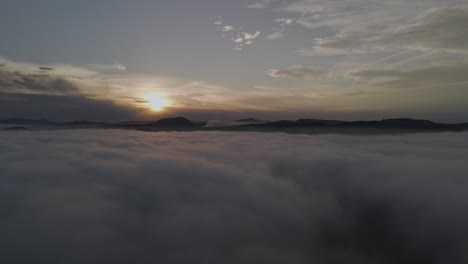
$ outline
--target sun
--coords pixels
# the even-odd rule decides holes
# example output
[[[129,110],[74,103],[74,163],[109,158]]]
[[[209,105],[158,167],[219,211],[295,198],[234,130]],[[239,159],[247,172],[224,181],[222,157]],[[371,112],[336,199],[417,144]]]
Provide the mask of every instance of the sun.
[[[147,101],[147,105],[151,110],[156,111],[160,111],[164,109],[166,107],[170,105],[169,101],[158,94],[152,94],[145,97],[148,102]]]

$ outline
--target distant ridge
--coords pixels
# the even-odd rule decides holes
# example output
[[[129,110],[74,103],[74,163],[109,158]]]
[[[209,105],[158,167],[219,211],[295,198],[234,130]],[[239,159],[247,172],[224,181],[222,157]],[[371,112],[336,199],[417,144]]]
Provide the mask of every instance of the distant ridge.
[[[407,118],[398,118],[396,119],[386,119],[379,121],[383,124],[386,125],[405,126],[427,126],[429,125],[432,126],[437,124],[433,122],[428,120],[422,120]]]
[[[65,123],[61,123],[61,125],[65,125],[80,126],[92,126],[107,125],[105,126],[111,125],[111,123],[101,122],[93,122],[84,120],[80,120],[78,121],[74,121]]]
[[[309,119],[300,119],[295,121],[287,120],[283,120],[261,124],[251,124],[246,126],[266,127],[273,128],[287,128],[310,127],[334,127],[338,128],[340,127],[347,128],[345,127],[368,128],[389,128],[412,129],[442,129],[457,130],[468,129],[468,123],[450,124],[437,123],[432,121],[426,120],[407,118],[396,118],[392,119],[385,119],[378,121],[349,121],[331,120]]]
[[[3,130],[10,131],[27,131],[28,129],[24,127],[18,126],[14,126],[16,127],[8,127],[3,129]]]
[[[19,125],[25,125],[29,124],[34,125],[41,125],[56,124],[56,122],[53,122],[46,119],[31,119],[15,118],[11,118],[9,119],[0,119],[0,124],[5,124],[10,125],[8,124]]]
[[[235,121],[237,122],[241,122],[245,123],[249,122],[251,123],[255,123],[268,122],[266,121],[259,120],[255,118],[247,118],[245,119],[240,119]]]
[[[282,120],[276,121],[263,121],[253,118],[242,119],[224,124],[227,122],[195,122],[183,117],[176,117],[174,118],[165,118],[152,122],[130,121],[118,123],[114,123],[83,121],[78,121],[63,123],[50,122],[44,119],[39,120],[25,119],[10,119],[0,120],[0,124],[10,125],[20,131],[23,125],[29,130],[58,129],[122,129],[152,131],[231,131],[278,132],[308,134],[324,134],[329,133],[352,134],[412,133],[415,132],[442,132],[446,131],[455,132],[468,131],[468,123],[446,124],[421,119],[403,118],[384,119],[379,121],[343,121],[337,120],[315,119]]]

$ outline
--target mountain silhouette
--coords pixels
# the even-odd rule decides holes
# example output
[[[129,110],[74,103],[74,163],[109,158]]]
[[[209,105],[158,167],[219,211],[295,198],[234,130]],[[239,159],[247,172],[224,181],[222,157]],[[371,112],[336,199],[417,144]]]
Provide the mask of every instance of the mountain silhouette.
[[[94,122],[90,121],[78,121],[63,123],[58,123],[45,120],[21,119],[10,119],[0,120],[0,124],[5,125],[12,125],[12,130],[22,130],[21,126],[27,126],[27,129],[80,129],[84,128],[99,129],[128,129],[148,131],[233,131],[240,132],[245,131],[268,132],[278,132],[312,134],[334,133],[355,134],[409,133],[418,132],[441,132],[446,131],[459,132],[468,130],[468,123],[446,124],[421,119],[403,118],[384,119],[379,121],[344,121],[338,120],[316,119],[283,120],[275,121],[261,121],[255,118],[241,119],[235,122],[231,122],[229,126],[212,124],[208,127],[206,122],[195,122],[183,117],[176,117],[174,118],[164,118],[153,122],[131,121],[119,123]]]
[[[289,120],[283,120],[265,123],[266,124],[251,124],[246,126],[266,127],[275,128],[273,127],[282,128],[307,127],[359,127],[382,128],[398,128],[421,129],[449,129],[464,128],[468,127],[466,123],[462,124],[451,124],[435,123],[434,121],[406,118],[397,118],[393,119],[385,119],[378,121],[348,121],[332,120],[310,119],[300,119],[295,121]]]
[[[244,119],[240,119],[235,121],[237,122],[248,123],[248,122],[250,123],[254,123],[267,122],[265,121],[259,120],[255,118],[248,118]]]
[[[31,119],[15,118],[12,118],[8,119],[0,119],[0,124],[7,124],[20,125],[45,125],[56,124],[56,122],[53,122],[46,119]]]
[[[3,130],[10,131],[25,131],[30,130],[26,128],[21,126],[16,126],[14,127],[8,127],[3,129]]]
[[[392,126],[433,126],[438,124],[428,120],[422,120],[407,118],[400,118],[396,119],[385,119],[380,121],[382,124]]]
[[[145,125],[148,126],[152,127],[171,128],[177,128],[190,127],[194,127],[201,126],[198,124],[193,122],[186,118],[182,117],[177,117],[175,118],[166,118],[158,120],[158,121],[147,124]]]

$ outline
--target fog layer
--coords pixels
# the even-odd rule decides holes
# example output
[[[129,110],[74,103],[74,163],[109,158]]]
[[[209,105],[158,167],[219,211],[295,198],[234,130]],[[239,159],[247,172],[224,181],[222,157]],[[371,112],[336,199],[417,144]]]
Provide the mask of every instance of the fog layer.
[[[71,131],[0,132],[0,263],[293,263],[389,263],[468,263],[468,178],[468,134],[441,133],[392,136],[341,136],[327,135],[315,136],[279,134],[203,132],[183,133],[151,133],[115,130],[75,130]]]

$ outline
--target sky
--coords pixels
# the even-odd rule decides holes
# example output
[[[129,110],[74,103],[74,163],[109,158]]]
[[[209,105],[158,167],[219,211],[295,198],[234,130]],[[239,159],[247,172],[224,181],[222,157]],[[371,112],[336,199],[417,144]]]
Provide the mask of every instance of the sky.
[[[446,122],[468,122],[468,5],[466,0],[244,0],[229,1],[209,0],[111,0],[73,0],[0,0],[0,118],[43,118],[61,121],[83,120],[106,121],[145,120],[181,115],[194,119],[235,119],[253,117],[267,119],[300,118],[375,119],[395,117],[414,117]]]

